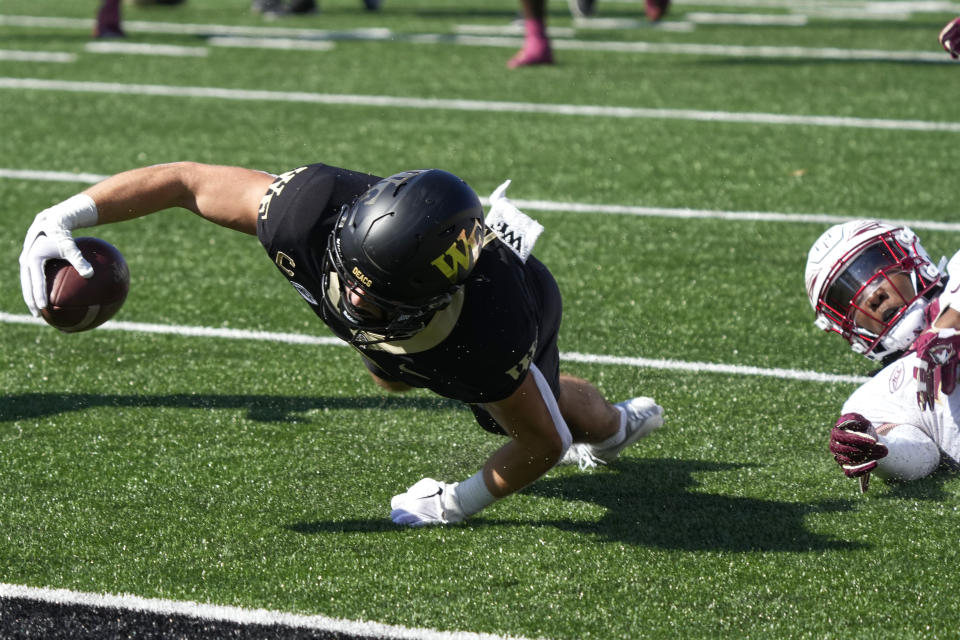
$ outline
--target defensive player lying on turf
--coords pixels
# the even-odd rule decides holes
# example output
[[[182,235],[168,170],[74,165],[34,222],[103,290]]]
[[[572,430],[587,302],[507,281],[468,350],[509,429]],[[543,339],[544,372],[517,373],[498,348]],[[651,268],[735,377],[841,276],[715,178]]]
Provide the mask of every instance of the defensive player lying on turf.
[[[847,476],[861,478],[861,487],[864,491],[871,470],[887,478],[909,481],[930,475],[943,460],[948,463],[960,462],[960,393],[956,389],[960,341],[960,251],[946,265],[934,265],[912,230],[871,220],[858,220],[831,227],[818,239],[809,252],[805,276],[808,298],[816,313],[816,326],[843,336],[855,351],[886,366],[855,391],[841,408],[842,415],[831,432],[829,448]]]
[[[504,196],[506,183],[491,196],[492,207],[486,222],[477,194],[460,178],[440,170],[408,171],[384,178],[319,164],[300,167],[278,176],[243,168],[176,163],[124,171],[37,215],[26,236],[20,260],[23,296],[33,315],[47,304],[42,264],[49,258],[64,257],[83,274],[88,270],[72,239],[72,229],[126,220],[176,206],[186,208],[219,225],[257,236],[275,265],[332,331],[359,351],[376,384],[392,392],[423,386],[441,395],[468,403],[482,427],[511,439],[491,455],[479,472],[459,483],[448,484],[425,478],[392,499],[392,518],[398,524],[416,525],[457,522],[534,481],[563,459],[573,443],[581,443],[580,452],[602,462],[612,462],[623,449],[662,425],[662,407],[642,396],[612,406],[589,382],[559,373],[558,333],[561,317],[561,296],[551,273],[529,252],[541,227],[518,211]],[[515,242],[504,242],[494,229]]]

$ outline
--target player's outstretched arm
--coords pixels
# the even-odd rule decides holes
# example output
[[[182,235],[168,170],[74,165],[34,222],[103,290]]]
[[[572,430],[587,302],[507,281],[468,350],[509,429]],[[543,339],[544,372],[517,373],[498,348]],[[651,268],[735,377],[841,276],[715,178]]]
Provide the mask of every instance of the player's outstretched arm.
[[[92,277],[93,269],[83,257],[75,242],[72,234],[75,229],[131,219],[172,207],[186,208],[217,224],[255,235],[259,202],[274,179],[270,174],[239,168],[180,162],[136,169],[115,175],[66,200],[40,212],[27,231],[19,260],[22,294],[28,308],[35,317],[48,304],[43,265],[50,259],[61,258],[70,262],[84,278]]]
[[[91,187],[84,192],[96,202],[99,224],[127,220],[174,207],[185,208],[219,225],[250,234],[256,235],[257,214],[260,202],[274,178],[271,174],[239,167],[211,165],[189,162],[177,162],[135,169],[115,175]]]
[[[876,427],[860,414],[849,413],[841,416],[831,433],[830,451],[847,476],[861,479],[861,489],[865,491],[865,479],[874,471],[883,478],[901,481],[912,481],[929,475],[940,465],[941,453],[936,443],[919,427],[909,424],[884,423]]]

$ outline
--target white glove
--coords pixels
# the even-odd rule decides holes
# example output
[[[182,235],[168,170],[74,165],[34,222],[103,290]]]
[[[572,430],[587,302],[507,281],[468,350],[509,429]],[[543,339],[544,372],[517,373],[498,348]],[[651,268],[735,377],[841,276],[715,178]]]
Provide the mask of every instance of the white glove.
[[[391,501],[391,520],[396,524],[414,526],[455,523],[461,521],[466,517],[457,501],[455,493],[458,483],[446,484],[430,478],[424,478],[413,485],[403,494],[395,495]]]
[[[78,194],[37,214],[27,232],[19,259],[22,293],[25,303],[33,316],[39,316],[39,310],[45,308],[48,302],[44,266],[47,260],[56,258],[65,259],[85,278],[93,277],[93,268],[83,256],[72,236],[72,229],[97,225],[98,218],[97,208],[93,200],[85,194]]]

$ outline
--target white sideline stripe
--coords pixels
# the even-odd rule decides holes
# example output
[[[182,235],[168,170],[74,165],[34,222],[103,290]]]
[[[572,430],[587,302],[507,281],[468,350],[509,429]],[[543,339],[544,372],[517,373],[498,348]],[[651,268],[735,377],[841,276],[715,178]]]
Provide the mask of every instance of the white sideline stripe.
[[[114,54],[153,55],[175,57],[207,57],[210,51],[205,47],[192,47],[141,43],[143,44],[119,42],[91,42],[85,44],[84,50],[91,53]]]
[[[681,32],[693,32],[696,27],[692,22],[667,20],[651,23],[645,19],[627,18],[607,18],[594,16],[588,17],[578,17],[574,16],[573,22],[576,29],[602,30],[631,29],[640,29],[656,31]],[[550,27],[550,36],[555,31]]]
[[[685,20],[698,24],[725,24],[747,26],[805,26],[808,22],[807,17],[803,15],[755,14],[735,13],[724,13],[690,12],[684,15]]]
[[[868,377],[824,373],[809,371],[775,368],[766,368],[698,362],[690,362],[665,359],[654,359],[635,357],[626,357],[585,354],[573,352],[561,352],[560,356],[562,360],[583,363],[628,366],[638,368],[648,368],[662,370],[672,370],[699,373],[705,372],[732,375],[749,375],[810,382],[862,384],[867,381]]]
[[[392,32],[388,29],[380,27],[339,31],[297,28],[241,26],[124,20],[123,27],[125,31],[144,33],[159,33],[175,35],[218,36],[243,36],[260,37],[269,36],[292,37],[312,39],[387,39],[393,36]],[[88,30],[94,26],[94,20],[89,19],[10,15],[0,15],[0,26],[37,27]]]
[[[358,636],[410,640],[523,640],[516,636],[502,636],[472,632],[449,632],[420,628],[410,628],[373,622],[345,620],[316,615],[301,615],[263,609],[248,609],[232,606],[203,604],[197,602],[147,598],[126,594],[119,595],[78,592],[65,589],[42,588],[0,583],[0,598],[19,598],[56,604],[111,608],[137,612],[146,612],[164,615],[177,615],[204,620],[220,621],[251,625],[279,625]]]
[[[517,207],[530,211],[540,211],[670,218],[685,219],[713,219],[734,221],[802,223],[833,225],[852,220],[856,217],[830,214],[820,214],[732,211],[616,205],[511,199]],[[20,170],[0,168],[0,178],[58,182],[70,182],[94,184],[110,176],[97,174],[28,170]],[[960,223],[952,223],[932,221],[884,219],[889,223],[908,226],[915,229],[955,232],[960,232]],[[489,198],[481,197],[482,205],[489,206]]]
[[[952,64],[952,60],[941,52],[868,50],[833,48],[717,45],[644,42],[604,42],[573,40],[556,38],[553,46],[558,49],[639,53],[659,53],[704,56],[703,55],[763,58],[802,58],[844,60],[909,62],[927,62],[937,64]],[[130,32],[179,34],[191,34],[201,36],[232,35],[296,37],[318,40],[352,40],[455,44],[473,46],[520,47],[522,39],[440,34],[408,34],[392,32],[388,29],[334,31],[261,27],[241,27],[225,25],[124,21],[124,29]],[[89,29],[93,21],[85,19],[0,15],[0,25]],[[679,29],[687,29],[693,23],[685,22]]]
[[[573,17],[574,28],[562,27],[550,27],[549,31],[551,38],[574,38],[578,30],[585,30],[642,29],[656,31],[689,32],[695,28],[694,23],[683,21],[666,21],[651,23],[649,21],[631,18]],[[456,34],[475,36],[524,36],[524,26],[520,23],[515,23],[494,25],[466,24],[455,25],[453,29]]]
[[[455,33],[470,35],[492,35],[523,36],[525,32],[524,25],[514,23],[513,24],[499,25],[463,24],[453,26]],[[573,37],[575,33],[574,29],[566,27],[551,27],[549,31],[551,37],[555,38],[560,37]]]
[[[662,43],[646,42],[602,42],[558,39],[553,42],[555,48],[573,50],[610,51],[636,53],[660,53],[702,56],[721,56],[741,58],[777,58],[888,62],[921,62],[937,64],[955,64],[948,55],[945,59],[939,52],[878,50],[788,46],[789,47],[765,46]]]
[[[960,13],[960,4],[939,0],[906,0],[899,2],[888,1],[874,2],[862,0],[673,0],[677,6],[718,6],[728,8],[761,8],[811,11],[817,9],[841,8],[873,12],[896,11],[915,13]],[[639,0],[607,0],[613,2],[635,3]]]
[[[177,325],[169,325],[116,321],[110,321],[98,327],[98,330],[108,330],[173,335],[185,337],[198,337],[264,341],[290,344],[336,346],[343,346],[345,342],[333,337],[329,337],[248,330]],[[27,315],[17,315],[0,312],[0,322],[12,324],[47,325],[43,319]]]
[[[0,89],[20,89],[129,95],[205,98],[232,100],[261,101],[423,109],[440,109],[475,112],[528,113],[637,119],[663,119],[751,124],[794,125],[933,132],[960,132],[960,122],[942,122],[824,116],[808,116],[759,113],[616,107],[473,100],[412,98],[368,95],[334,94],[161,85],[91,82],[0,77]]]
[[[831,225],[846,222],[864,216],[845,216],[833,214],[791,213],[708,210],[681,208],[670,208],[582,203],[570,203],[536,200],[510,199],[519,208],[534,211],[563,211],[567,212],[689,219],[712,219],[736,221],[751,221],[824,224]],[[960,223],[916,220],[884,219],[885,222],[908,226],[913,229],[918,229],[955,232],[960,231]],[[484,204],[488,204],[488,199],[481,198]]]
[[[767,369],[758,367],[672,360],[585,354],[574,352],[560,352],[561,360],[584,363],[684,371],[771,377],[783,379],[829,383],[843,383],[860,384],[868,379],[860,376],[829,374],[819,372],[773,368]],[[172,335],[190,337],[206,337],[243,340],[251,340],[306,345],[347,346],[344,342],[336,338],[283,333],[177,325],[167,325],[131,322],[110,321],[100,326],[97,330],[112,330]],[[0,322],[11,324],[45,325],[44,320],[27,315],[18,315],[0,312]]]
[[[840,19],[844,20],[881,21],[896,21],[900,22],[910,20],[913,12],[893,13],[885,11],[865,11],[861,9],[838,9],[822,8],[807,11],[807,15],[817,18],[825,18],[835,20]]]
[[[327,51],[332,50],[335,46],[334,42],[284,38],[259,38],[235,36],[217,36],[208,39],[208,45],[213,46],[239,48],[250,48],[284,50],[298,50]]]
[[[0,50],[0,60],[5,61],[38,62],[71,63],[76,62],[77,58],[76,54],[61,52],[27,51],[25,50]]]
[[[29,170],[7,169],[0,169],[0,178],[23,180],[28,180],[58,182],[72,182],[94,184],[103,180],[109,176],[89,173],[80,173],[51,171]]]

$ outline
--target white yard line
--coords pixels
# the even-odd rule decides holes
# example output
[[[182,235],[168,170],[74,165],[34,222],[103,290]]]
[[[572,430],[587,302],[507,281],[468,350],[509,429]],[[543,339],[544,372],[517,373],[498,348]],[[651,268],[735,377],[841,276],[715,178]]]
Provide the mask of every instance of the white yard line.
[[[943,56],[940,51],[911,51],[852,49],[825,47],[721,45],[698,43],[663,43],[636,41],[626,42],[569,40],[555,39],[554,44],[556,49],[624,52],[726,57],[753,59],[804,59],[873,62],[918,62],[936,64],[955,64],[949,56]]]
[[[27,62],[75,63],[77,59],[77,55],[72,53],[61,52],[15,50],[5,49],[0,51],[0,61]]]
[[[89,173],[82,173],[36,170],[12,169],[0,169],[0,178],[18,180],[46,181],[47,182],[70,182],[84,184],[93,184],[101,181],[109,176]]]
[[[811,371],[698,362],[578,353],[574,352],[561,352],[560,357],[563,361],[700,373],[717,373],[727,375],[768,377],[782,379],[827,383],[862,384],[867,378],[856,376],[832,374]],[[110,321],[98,327],[98,331],[106,330],[171,335],[182,337],[193,337],[270,342],[287,344],[333,346],[348,346],[337,338],[310,335],[177,325],[167,325],[131,322]],[[19,315],[0,312],[0,323],[11,324],[46,325],[43,320],[29,315]]]
[[[229,36],[218,36],[209,38],[207,42],[210,46],[223,47],[305,51],[331,51],[335,46],[335,42],[287,38],[276,38]]]
[[[730,25],[751,26],[781,26],[798,27],[805,26],[808,22],[807,17],[803,15],[763,14],[690,12],[684,15],[684,19],[695,24]]]
[[[134,43],[119,41],[95,41],[84,44],[84,51],[92,53],[145,55],[171,57],[208,57],[209,50],[205,47],[194,47],[141,43]]]
[[[706,209],[674,208],[535,200],[511,199],[516,206],[526,211],[545,211],[608,215],[623,215],[647,217],[686,219],[710,219],[734,221],[800,223],[832,225],[852,220],[856,217],[831,214],[767,212],[710,210]],[[24,180],[86,184],[95,184],[110,176],[100,174],[0,168],[0,179]],[[960,232],[960,223],[954,223],[922,220],[885,219],[886,222],[905,225],[915,229],[954,232]],[[489,205],[488,198],[480,197],[484,206]]]
[[[0,598],[16,598],[55,604],[110,608],[134,612],[143,612],[168,616],[181,616],[201,620],[227,622],[243,625],[279,625],[292,628],[307,629],[356,637],[402,640],[523,640],[516,636],[502,636],[471,632],[450,632],[419,628],[410,628],[373,622],[345,620],[316,615],[301,615],[263,609],[248,609],[232,606],[214,605],[195,602],[148,598],[125,594],[116,595],[80,592],[64,589],[40,588],[0,583]]]
[[[174,97],[183,98],[200,98],[241,101],[256,101],[443,110],[476,112],[529,113],[585,117],[604,117],[630,119],[659,119],[750,124],[832,127],[906,131],[960,133],[960,122],[950,122],[785,114],[602,106],[457,99],[439,99],[366,95],[276,91],[209,87],[74,81],[0,77],[0,89]]]
[[[760,8],[810,12],[818,10],[859,10],[872,13],[890,12],[895,13],[960,13],[960,3],[937,0],[905,0],[900,2],[860,0],[672,0],[677,7],[696,6],[717,6],[729,9],[744,8]],[[607,2],[614,2],[639,5],[639,0],[603,0]]]

